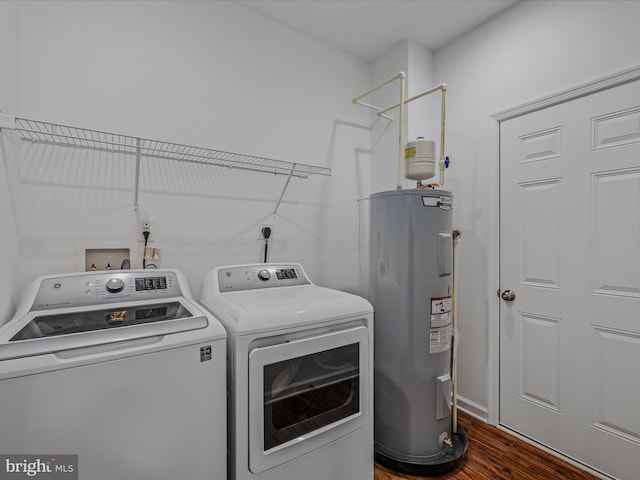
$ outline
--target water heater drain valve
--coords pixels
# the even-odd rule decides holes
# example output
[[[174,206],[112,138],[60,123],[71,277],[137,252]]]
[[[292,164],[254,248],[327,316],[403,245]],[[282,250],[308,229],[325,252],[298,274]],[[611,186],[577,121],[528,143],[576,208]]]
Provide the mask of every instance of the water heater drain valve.
[[[445,445],[452,449],[453,446],[453,442],[451,438],[449,436],[447,432],[442,432],[439,438],[439,443],[441,447]]]

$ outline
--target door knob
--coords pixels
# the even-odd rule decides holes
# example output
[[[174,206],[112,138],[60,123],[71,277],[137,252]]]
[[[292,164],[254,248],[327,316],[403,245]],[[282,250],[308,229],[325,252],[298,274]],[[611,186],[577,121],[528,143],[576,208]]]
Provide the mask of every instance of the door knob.
[[[511,290],[507,289],[501,293],[501,297],[503,300],[511,302],[511,301],[515,300],[516,296],[515,292]]]

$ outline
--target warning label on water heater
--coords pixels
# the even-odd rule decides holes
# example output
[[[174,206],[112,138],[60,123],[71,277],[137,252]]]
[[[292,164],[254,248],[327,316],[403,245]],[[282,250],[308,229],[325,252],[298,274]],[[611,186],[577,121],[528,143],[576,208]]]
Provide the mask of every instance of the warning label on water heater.
[[[430,353],[437,353],[445,351],[449,349],[451,345],[452,324],[452,299],[450,295],[449,297],[431,298],[430,329]]]
[[[452,298],[450,297],[432,298],[431,301],[431,327],[437,327],[444,326],[451,323],[452,319]]]
[[[445,326],[447,327],[433,328],[430,329],[430,353],[438,353],[443,352],[447,350],[451,347],[451,341],[452,325]]]

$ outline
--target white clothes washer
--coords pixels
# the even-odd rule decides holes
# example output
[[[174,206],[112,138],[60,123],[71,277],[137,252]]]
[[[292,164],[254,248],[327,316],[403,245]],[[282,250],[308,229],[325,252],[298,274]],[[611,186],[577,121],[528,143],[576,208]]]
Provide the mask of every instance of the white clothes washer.
[[[257,264],[217,267],[205,276],[200,303],[209,309],[227,329],[229,404],[228,449],[229,480],[373,480],[373,308],[367,301],[358,296],[314,285],[299,264]]]
[[[79,478],[83,480],[226,480],[226,331],[217,320],[194,302],[184,275],[174,270],[117,270],[45,276],[34,281],[26,289],[14,318],[0,329],[0,454],[31,455],[77,455]]]

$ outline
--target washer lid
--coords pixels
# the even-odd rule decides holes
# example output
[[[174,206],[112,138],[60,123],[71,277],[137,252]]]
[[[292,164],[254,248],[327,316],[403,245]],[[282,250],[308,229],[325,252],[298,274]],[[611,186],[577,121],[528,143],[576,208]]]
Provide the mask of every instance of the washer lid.
[[[202,298],[202,302],[235,336],[331,321],[359,315],[364,316],[374,312],[371,304],[359,296],[311,284],[278,288],[223,293]]]
[[[32,339],[67,335],[77,333],[111,329],[177,319],[188,318],[194,316],[184,305],[176,301],[138,305],[129,305],[125,304],[120,306],[94,310],[76,311],[70,311],[65,313],[43,314],[36,314],[19,332],[9,339],[9,342]]]
[[[126,349],[131,342],[155,336],[158,340],[153,348],[166,348],[226,338],[226,330],[215,318],[195,303],[183,297],[168,299],[161,299],[151,302],[123,302],[119,304],[103,305],[99,308],[86,307],[58,309],[47,311],[33,311],[21,316],[17,316],[0,328],[0,361],[47,354],[61,354],[61,352],[120,344],[120,349]]]

